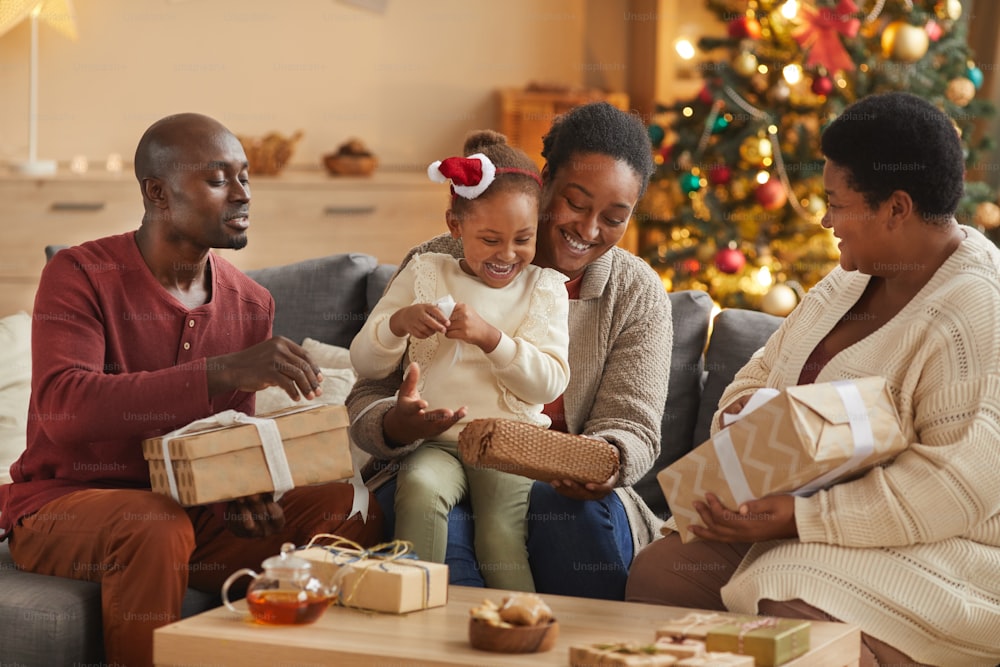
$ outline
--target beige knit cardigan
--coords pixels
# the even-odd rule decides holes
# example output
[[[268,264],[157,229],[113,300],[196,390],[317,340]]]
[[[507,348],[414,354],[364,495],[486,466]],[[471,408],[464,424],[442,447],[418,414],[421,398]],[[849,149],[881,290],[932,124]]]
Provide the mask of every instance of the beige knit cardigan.
[[[799,598],[893,646],[920,662],[938,665],[993,665],[1000,661],[1000,251],[976,230],[965,227],[967,238],[909,304],[877,331],[833,357],[820,373],[817,382],[881,375],[888,380],[909,445],[893,462],[856,479],[794,502],[799,540],[755,544],[721,594],[729,610],[756,613],[758,599],[786,600]],[[769,341],[736,376],[719,403],[723,406],[761,386],[780,388],[795,384],[810,353],[863,293],[870,276],[838,268],[812,289]]]
[[[673,338],[670,302],[660,280],[647,264],[622,248],[614,247],[586,268],[578,300],[570,300],[569,321],[570,342],[569,347],[570,383],[564,394],[565,419],[570,433],[599,436],[619,447],[621,462],[617,493],[622,500],[631,526],[635,551],[659,536],[660,521],[631,487],[651,468],[659,453],[661,422],[666,398]],[[382,417],[395,403],[394,395],[401,381],[401,371],[383,380],[358,380],[347,400],[351,423],[351,437],[357,445],[377,459],[395,460],[414,450],[422,441],[391,449],[384,440]],[[417,253],[440,252],[462,257],[462,244],[445,233],[410,251],[401,266]],[[385,481],[385,476],[378,476],[375,485]]]

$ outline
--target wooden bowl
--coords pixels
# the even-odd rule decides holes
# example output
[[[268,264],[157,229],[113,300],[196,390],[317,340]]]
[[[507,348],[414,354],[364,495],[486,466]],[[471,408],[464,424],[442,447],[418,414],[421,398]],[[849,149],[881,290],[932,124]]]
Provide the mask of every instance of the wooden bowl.
[[[377,165],[377,158],[373,155],[326,154],[323,159],[323,163],[330,175],[368,176],[372,174]]]
[[[472,647],[480,650],[503,653],[531,653],[549,651],[558,639],[559,629],[558,623],[554,618],[546,623],[535,626],[498,627],[470,617],[469,626],[469,640]]]

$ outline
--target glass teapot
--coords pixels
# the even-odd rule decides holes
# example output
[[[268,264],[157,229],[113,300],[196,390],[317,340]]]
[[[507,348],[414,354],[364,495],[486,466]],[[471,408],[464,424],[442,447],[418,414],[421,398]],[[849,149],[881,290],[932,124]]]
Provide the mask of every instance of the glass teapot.
[[[246,600],[250,613],[257,622],[275,625],[304,624],[315,622],[336,598],[337,586],[324,583],[312,575],[310,561],[294,555],[295,546],[290,543],[284,543],[280,555],[268,558],[262,564],[264,572],[260,574],[246,567],[232,573],[222,585],[222,599],[228,609],[239,612],[231,603],[228,596],[229,587],[239,578],[246,575],[253,577],[247,591]]]

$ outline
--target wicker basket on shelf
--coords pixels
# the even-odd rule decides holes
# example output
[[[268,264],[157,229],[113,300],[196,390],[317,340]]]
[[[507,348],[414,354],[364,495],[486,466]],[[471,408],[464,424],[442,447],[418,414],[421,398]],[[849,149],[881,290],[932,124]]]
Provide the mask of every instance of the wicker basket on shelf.
[[[275,175],[280,173],[291,157],[297,144],[302,137],[303,133],[300,129],[288,138],[277,132],[270,133],[262,137],[237,136],[246,153],[251,175]]]
[[[351,138],[339,146],[336,152],[332,152],[323,156],[323,163],[329,174],[335,176],[345,175],[350,176],[367,176],[372,174],[378,163],[377,158],[360,139]]]

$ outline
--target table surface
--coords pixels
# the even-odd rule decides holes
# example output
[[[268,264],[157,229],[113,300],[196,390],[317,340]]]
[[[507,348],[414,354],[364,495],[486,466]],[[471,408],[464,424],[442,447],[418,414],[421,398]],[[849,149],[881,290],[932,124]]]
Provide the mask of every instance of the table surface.
[[[235,614],[223,606],[157,629],[154,634],[154,664],[161,665],[217,666],[330,665],[381,667],[464,665],[569,665],[568,650],[571,645],[608,641],[653,642],[656,630],[663,622],[683,617],[693,610],[672,607],[549,595],[543,595],[560,624],[559,637],[553,649],[544,653],[514,655],[483,652],[472,648],[467,641],[469,610],[487,598],[500,603],[505,591],[450,586],[448,605],[403,615],[381,614],[333,606],[315,624],[295,626],[266,626],[251,621],[242,600],[235,605],[245,613]],[[810,652],[788,663],[785,667],[856,667],[860,656],[860,631],[856,626],[838,623],[812,622]]]

